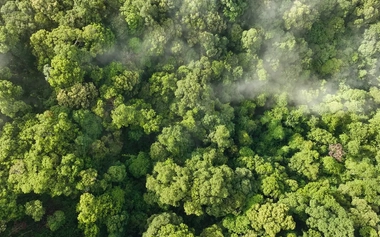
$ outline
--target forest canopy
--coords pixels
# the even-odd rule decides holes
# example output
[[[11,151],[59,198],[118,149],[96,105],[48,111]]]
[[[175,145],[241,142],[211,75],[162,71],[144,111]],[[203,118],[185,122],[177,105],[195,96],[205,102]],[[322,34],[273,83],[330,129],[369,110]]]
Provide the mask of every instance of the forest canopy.
[[[79,236],[94,237],[101,236],[238,237],[273,236],[291,237],[380,236],[380,2],[374,0],[106,0],[0,0],[0,236]]]

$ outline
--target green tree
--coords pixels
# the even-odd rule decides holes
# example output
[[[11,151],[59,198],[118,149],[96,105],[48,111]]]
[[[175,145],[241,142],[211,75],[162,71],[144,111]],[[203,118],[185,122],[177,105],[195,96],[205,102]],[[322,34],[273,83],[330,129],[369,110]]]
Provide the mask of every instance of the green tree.
[[[339,206],[321,205],[317,200],[310,200],[310,207],[306,208],[305,212],[310,216],[306,222],[310,227],[318,230],[322,233],[327,236],[333,235],[354,236],[354,227],[352,222],[347,215],[347,214],[343,208]]]
[[[226,46],[227,40],[226,38],[221,38],[217,35],[213,35],[212,33],[207,32],[203,32],[199,35],[200,39],[200,43],[202,48],[203,54],[210,58],[215,58],[223,54],[223,51]]]
[[[67,111],[60,111],[61,108],[57,107],[50,111],[37,115],[37,119],[31,119],[24,124],[18,138],[24,150],[22,155],[23,159],[15,159],[10,163],[12,172],[10,172],[8,181],[16,192],[31,193],[29,192],[39,193],[48,193],[53,196],[63,194],[70,195],[74,190],[76,173],[81,168],[82,160],[73,155],[68,156],[70,151],[74,153],[76,149],[73,141],[77,136],[78,128],[68,117]],[[72,174],[65,174],[64,166],[76,164],[69,169],[77,171]],[[63,175],[57,175],[57,169]],[[61,161],[66,160],[67,163]]]
[[[122,104],[115,108],[111,113],[111,117],[113,122],[118,128],[132,126],[137,126],[143,128],[144,132],[147,134],[158,131],[161,119],[160,116],[156,116],[156,112],[151,108],[151,105],[146,103],[142,100],[129,100],[130,105]]]
[[[152,191],[154,196],[154,200],[160,204],[166,204],[174,206],[179,206],[179,202],[188,195],[190,182],[189,178],[190,174],[188,169],[181,167],[174,163],[172,159],[168,159],[164,162],[159,162],[154,166],[152,174],[147,176],[146,186],[148,190]]]
[[[230,21],[235,21],[238,17],[242,15],[248,4],[243,0],[223,0],[222,3],[224,6],[223,11],[224,15],[230,19]]]
[[[8,1],[2,5],[0,11],[2,16],[1,18],[2,20],[0,26],[0,53],[6,53],[10,50],[15,48],[18,43],[23,43],[36,28],[36,25],[33,18],[33,9],[32,9],[29,1]]]
[[[285,204],[272,203],[266,203],[262,205],[257,204],[253,205],[247,212],[246,214],[251,223],[251,227],[260,235],[264,234],[270,236],[274,236],[282,230],[293,230],[295,227],[295,223],[293,219],[290,215],[287,215],[288,208]]]
[[[33,34],[30,39],[33,52],[38,59],[38,67],[41,71],[46,64],[54,70],[62,70],[63,74],[63,79],[66,71],[66,76],[76,72],[70,70],[75,69],[77,74],[81,71],[85,71],[85,63],[89,62],[91,58],[104,53],[113,45],[114,40],[114,36],[110,30],[98,24],[89,24],[82,28],[82,30],[77,28],[72,28],[68,26],[62,25],[50,31],[42,29]],[[68,67],[72,68],[67,71],[63,70]],[[66,78],[70,80],[75,80],[75,78]],[[55,69],[58,65],[59,69]],[[65,83],[64,80],[60,83]],[[80,80],[77,77],[76,80]]]
[[[160,72],[156,72],[150,77],[149,82],[150,83],[149,92],[150,96],[152,96],[152,103],[159,113],[167,113],[167,111],[169,111],[168,107],[174,98],[174,90],[175,92],[177,85],[176,87],[177,78],[176,78],[174,73]]]
[[[225,149],[230,147],[232,143],[231,139],[230,138],[230,133],[228,129],[223,125],[219,125],[218,127],[217,125],[215,132],[214,132],[210,134],[211,140],[212,141],[217,144],[218,148]]]
[[[296,153],[290,158],[289,167],[291,169],[302,175],[306,176],[308,179],[312,180],[316,180],[318,176],[319,172],[319,153],[316,151],[311,149],[313,143],[309,141],[310,142],[303,142],[303,146],[304,148],[300,151]]]
[[[151,165],[152,167],[151,161],[149,155],[143,152],[139,152],[139,154],[130,156],[126,163],[128,168],[128,170],[132,175],[133,177],[138,178],[145,176],[151,169]]]
[[[9,81],[5,80],[0,80],[0,112],[3,114],[12,118],[15,118],[18,113],[23,114],[24,114],[29,111],[30,111],[30,106],[25,103],[25,102],[21,100],[24,91],[21,87],[16,85]]]
[[[138,85],[140,81],[140,73],[137,71],[133,71],[127,70],[125,66],[120,63],[112,62],[106,67],[102,71],[102,77],[104,77],[104,81],[101,81],[102,85],[99,90],[100,90],[100,96],[106,100],[115,99],[115,97],[123,96],[127,98],[135,95],[136,85]]]
[[[33,201],[27,202],[25,205],[25,214],[30,216],[36,221],[40,221],[44,215],[45,213],[45,209],[42,205],[42,202],[39,200],[35,200]]]
[[[65,215],[63,211],[58,210],[53,213],[53,215],[49,215],[47,218],[47,225],[52,232],[53,230],[53,232],[59,229],[65,223],[66,219]]]
[[[117,186],[99,196],[95,196],[90,193],[84,193],[80,196],[80,200],[77,206],[78,217],[79,227],[84,230],[84,236],[97,236],[99,232],[101,224],[107,227],[108,234],[112,236],[116,235],[117,236],[124,232],[124,227],[127,216],[126,212],[122,210],[125,202],[125,192],[119,187]]]
[[[157,137],[159,142],[166,148],[166,150],[176,157],[177,157],[181,160],[186,157],[187,153],[189,152],[193,145],[193,143],[190,135],[188,131],[181,126],[179,125],[176,125],[172,126],[163,128],[161,134]]]
[[[126,167],[125,166],[121,164],[122,165],[117,165],[111,166],[109,167],[106,174],[105,173],[105,178],[109,180],[111,182],[123,182],[127,175],[126,171]]]
[[[53,57],[51,61],[51,65],[48,72],[47,79],[50,85],[55,88],[65,88],[73,86],[78,83],[82,83],[84,76],[84,71],[80,67],[80,65],[76,62],[66,58],[65,56],[58,55]]]
[[[183,205],[185,211],[187,215],[194,214],[200,216],[206,214],[218,217],[233,213],[242,208],[242,204],[247,196],[253,191],[252,180],[252,174],[249,170],[242,168],[232,169],[226,165],[221,165],[215,166],[211,163],[222,163],[221,154],[213,150],[201,150],[193,154],[192,158],[186,161],[185,167],[178,166],[170,158],[164,162],[158,162],[153,169],[153,176],[148,176],[147,181],[147,188],[152,192],[155,202],[176,206]],[[240,187],[237,189],[233,188]]]
[[[59,22],[60,25],[68,25],[74,27],[83,27],[89,24],[101,22],[103,14],[107,12],[106,9],[106,5],[101,1],[94,0],[92,1],[77,1],[71,4],[70,9],[64,12],[60,11],[54,18],[55,21]]]
[[[263,40],[262,37],[260,30],[253,28],[250,29],[242,32],[242,36],[241,39],[243,48],[246,49],[248,53],[255,53],[260,50],[261,45]]]
[[[194,235],[191,229],[189,229],[187,225],[183,223],[182,218],[173,213],[164,212],[166,213],[156,214],[151,216],[148,220],[148,226],[147,230],[143,233],[143,237],[154,236],[165,236],[176,237],[174,236],[183,237],[193,237]]]
[[[286,30],[292,29],[297,30],[310,30],[314,22],[318,17],[318,12],[310,6],[305,4],[301,1],[296,0],[293,4],[291,8],[286,12],[285,13],[283,17],[285,25]]]
[[[211,226],[206,228],[201,232],[200,237],[222,237],[224,236],[223,233],[222,229],[218,226],[214,224],[214,225]]]
[[[64,106],[72,108],[77,108],[75,109],[83,108],[85,109],[90,107],[98,96],[98,91],[96,87],[95,87],[93,83],[77,83],[75,84],[69,88],[65,89],[60,89],[57,94],[57,98],[58,104]]]
[[[375,228],[375,227],[380,221],[379,217],[377,215],[364,199],[359,199],[361,198],[354,197],[352,201],[353,208],[350,208],[350,212],[349,214],[352,220],[354,221],[355,229],[360,228],[366,227],[370,227]]]

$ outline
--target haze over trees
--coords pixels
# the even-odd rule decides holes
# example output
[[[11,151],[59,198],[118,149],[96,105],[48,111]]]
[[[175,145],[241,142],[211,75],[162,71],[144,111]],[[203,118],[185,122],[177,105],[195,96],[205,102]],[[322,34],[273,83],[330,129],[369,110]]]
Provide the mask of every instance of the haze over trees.
[[[0,0],[0,236],[113,236],[228,237],[247,236],[320,237],[347,236],[380,237],[380,2],[373,0],[181,0],[80,0],[76,1],[54,0]]]

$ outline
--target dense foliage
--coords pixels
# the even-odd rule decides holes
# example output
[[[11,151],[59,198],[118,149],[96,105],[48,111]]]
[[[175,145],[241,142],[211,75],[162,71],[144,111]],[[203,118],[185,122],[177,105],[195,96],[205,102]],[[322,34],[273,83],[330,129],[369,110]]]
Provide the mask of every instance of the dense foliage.
[[[0,236],[170,236],[229,237],[246,236],[322,237],[351,236],[374,237],[380,235],[380,2],[374,0],[76,0],[0,0]]]

